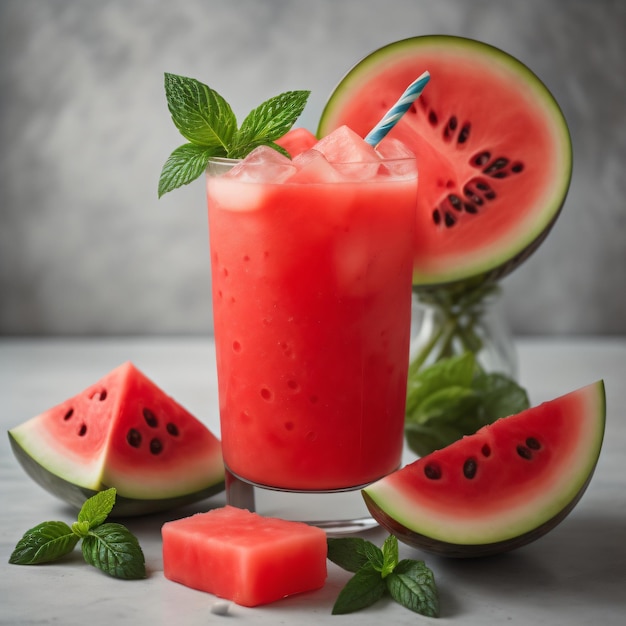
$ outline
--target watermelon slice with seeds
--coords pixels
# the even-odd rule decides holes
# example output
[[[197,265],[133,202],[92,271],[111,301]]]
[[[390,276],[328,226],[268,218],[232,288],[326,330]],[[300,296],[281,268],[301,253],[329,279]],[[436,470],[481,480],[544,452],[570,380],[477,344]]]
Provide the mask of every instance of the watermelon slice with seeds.
[[[544,83],[524,64],[502,50],[476,40],[435,34],[397,41],[372,52],[353,67],[332,92],[322,114],[317,135],[322,136],[345,124],[364,138],[411,83],[427,69],[432,77],[420,97],[387,136],[402,140],[416,155],[419,173],[416,240],[414,262],[414,285],[422,290],[446,286],[465,287],[500,278],[512,271],[534,252],[549,233],[560,212],[568,192],[572,170],[572,147],[569,131],[561,109]]]
[[[117,499],[112,515],[118,517],[156,512],[200,500],[224,489],[224,469],[220,442],[209,429],[141,372],[129,361],[113,370],[83,391],[8,431],[14,454],[28,474],[44,488],[77,508],[94,493],[112,487],[117,488]]]
[[[425,456],[365,488],[362,493],[375,520],[406,544],[448,557],[479,557],[516,549],[537,539],[553,529],[571,512],[589,485],[601,451],[606,419],[606,404],[604,384],[601,380],[511,416],[505,417],[450,445]]]

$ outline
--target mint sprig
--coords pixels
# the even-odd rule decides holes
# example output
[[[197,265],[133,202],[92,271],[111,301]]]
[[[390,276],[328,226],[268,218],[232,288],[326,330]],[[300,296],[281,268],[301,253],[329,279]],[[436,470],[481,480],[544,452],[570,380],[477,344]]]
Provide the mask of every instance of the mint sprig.
[[[211,157],[242,158],[258,146],[267,145],[285,154],[287,153],[274,142],[289,130],[303,111],[310,93],[309,91],[289,91],[269,99],[250,112],[239,127],[234,113],[230,105],[219,93],[208,86],[192,78],[166,73],[164,83],[168,107],[173,121],[181,134],[188,142],[175,149],[164,164],[159,180],[158,193],[159,197],[198,178],[204,171]]]
[[[82,539],[82,552],[86,562],[98,568],[113,577],[124,579],[134,579],[145,578],[145,559],[138,541],[130,531],[120,524],[114,523],[104,523],[115,504],[116,494],[115,488],[110,488],[91,497],[84,503],[75,522],[70,526],[62,521],[46,521],[27,531],[17,544],[8,563],[24,565],[34,565],[55,561],[73,551],[78,542]]]
[[[486,373],[478,366],[475,354],[469,351],[460,355],[443,358],[428,367],[418,370],[410,369],[408,379],[405,424],[405,434],[408,446],[419,456],[424,456],[437,449],[443,448],[464,436],[472,434],[483,426],[491,423],[499,418],[518,413],[531,405],[525,390],[513,380],[501,373]]]
[[[340,592],[333,607],[332,614],[344,614],[354,612],[368,607],[387,595],[403,606],[417,613],[431,617],[439,617],[439,599],[433,573],[422,561],[407,559],[399,560],[398,539],[393,535],[389,535],[381,548],[366,540],[359,538],[328,538],[328,560],[355,574]]]

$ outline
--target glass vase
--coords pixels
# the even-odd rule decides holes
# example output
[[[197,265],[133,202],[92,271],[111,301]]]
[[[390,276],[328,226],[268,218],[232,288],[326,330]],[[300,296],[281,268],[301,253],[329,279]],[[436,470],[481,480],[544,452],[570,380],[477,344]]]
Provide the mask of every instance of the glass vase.
[[[413,300],[410,370],[415,372],[441,359],[462,354],[468,351],[474,353],[477,365],[486,373],[501,373],[516,381],[518,373],[517,357],[511,331],[504,314],[501,298],[501,288],[497,283],[466,290],[456,290],[441,288],[430,290],[414,289]]]

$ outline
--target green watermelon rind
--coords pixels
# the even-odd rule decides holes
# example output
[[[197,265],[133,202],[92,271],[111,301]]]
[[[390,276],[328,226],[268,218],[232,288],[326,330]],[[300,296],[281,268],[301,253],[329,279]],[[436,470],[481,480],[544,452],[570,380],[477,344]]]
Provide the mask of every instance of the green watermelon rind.
[[[363,495],[367,508],[379,524],[405,544],[418,548],[430,553],[452,558],[477,558],[499,554],[517,549],[535,541],[548,533],[564,520],[574,508],[586,490],[593,475],[593,469],[587,480],[573,499],[554,516],[532,529],[506,539],[481,543],[458,543],[442,540],[411,530],[382,510],[371,496],[364,491]]]
[[[13,453],[26,473],[38,484],[47,491],[76,509],[80,509],[86,500],[100,491],[108,489],[110,485],[100,484],[96,490],[73,483],[52,472],[32,458],[21,446],[10,431],[9,438]],[[199,490],[170,497],[145,499],[128,497],[117,494],[115,504],[110,514],[111,518],[131,517],[151,514],[170,510],[206,499],[225,490],[224,474],[215,476],[215,482]]]
[[[210,430],[137,368],[132,362],[126,361],[77,394],[9,430],[8,434],[13,453],[27,474],[44,489],[75,507],[80,507],[86,498],[111,487],[117,490],[115,512],[117,516],[138,515],[165,510],[206,498],[225,489],[225,472],[220,443]],[[169,420],[183,428],[187,436],[179,437],[175,447],[155,465],[151,456],[149,465],[129,452],[129,448],[120,449],[111,433],[121,416],[131,419],[133,425],[140,429],[142,423],[152,434],[157,426],[147,422],[146,412],[140,412],[144,402],[166,412]],[[76,408],[94,419],[86,430],[97,433],[101,429],[101,446],[94,448],[74,449],[55,429],[73,416]],[[96,409],[90,405],[95,397]]]
[[[378,76],[400,58],[405,58],[424,48],[432,50],[440,48],[444,54],[454,50],[468,56],[477,54],[482,58],[489,56],[490,62],[514,73],[524,81],[524,86],[541,104],[547,118],[551,120],[551,126],[560,155],[559,180],[553,184],[541,218],[536,221],[511,243],[503,242],[497,252],[489,255],[480,261],[465,259],[444,271],[439,270],[432,275],[414,272],[414,288],[427,290],[445,287],[464,290],[467,283],[479,284],[498,280],[509,274],[534,253],[550,232],[564,204],[571,181],[573,165],[572,143],[566,120],[558,103],[550,91],[534,72],[518,59],[497,47],[472,39],[448,35],[428,35],[408,38],[384,46],[372,52],[351,68],[335,87],[322,112],[317,132],[318,136],[324,136],[333,130],[337,124],[336,117],[351,99],[368,81],[368,76]]]
[[[437,519],[424,519],[417,509],[412,510],[408,495],[401,494],[399,489],[388,488],[384,478],[362,490],[362,494],[369,511],[382,527],[408,545],[436,554],[449,557],[478,557],[496,554],[516,549],[541,537],[557,526],[576,506],[590,483],[600,455],[604,434],[606,418],[606,400],[603,380],[588,387],[590,404],[593,408],[593,437],[586,439],[584,460],[579,463],[576,472],[567,476],[567,488],[557,493],[545,492],[543,500],[544,504],[533,511],[531,505],[528,506],[529,514],[504,526],[501,521],[494,518],[480,530],[468,531],[461,514],[454,530],[440,526]]]

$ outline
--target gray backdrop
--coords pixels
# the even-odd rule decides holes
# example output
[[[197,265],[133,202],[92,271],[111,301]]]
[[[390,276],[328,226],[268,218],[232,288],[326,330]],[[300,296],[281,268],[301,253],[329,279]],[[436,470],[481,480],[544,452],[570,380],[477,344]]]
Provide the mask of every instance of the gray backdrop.
[[[626,3],[619,0],[316,0],[107,0],[76,2],[69,0],[1,0],[0,9],[0,334],[61,334],[202,333],[211,331],[209,268],[204,188],[200,181],[157,200],[157,176],[170,151],[182,142],[168,115],[162,84],[164,71],[192,76],[213,86],[230,101],[239,118],[268,97],[288,89],[311,89],[313,93],[300,123],[314,131],[324,103],[338,80],[353,64],[377,47],[413,35],[443,33],[471,36],[503,48],[528,64],[551,88],[571,125],[575,152],[574,178],[567,204],[553,232],[534,257],[504,281],[506,310],[515,333],[626,333],[626,175]]]

